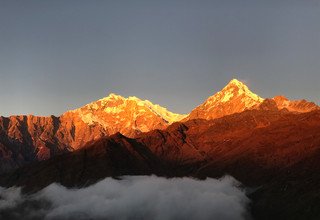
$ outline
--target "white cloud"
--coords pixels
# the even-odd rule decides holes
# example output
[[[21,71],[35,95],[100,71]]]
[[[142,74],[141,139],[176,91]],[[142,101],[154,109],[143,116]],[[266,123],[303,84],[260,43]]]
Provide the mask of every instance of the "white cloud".
[[[242,190],[237,187],[238,183],[232,177],[226,177],[219,180],[215,179],[197,180],[189,178],[177,178],[169,179],[153,176],[125,176],[120,180],[116,180],[111,178],[107,178],[89,187],[78,189],[69,189],[57,184],[52,184],[36,194],[27,196],[21,195],[19,188],[0,189],[0,218],[4,217],[12,219],[22,217],[25,219],[34,219],[37,217],[47,219],[118,219],[116,220],[147,219],[161,220],[170,219],[210,219],[233,220],[244,219],[247,214],[246,207],[249,201]]]

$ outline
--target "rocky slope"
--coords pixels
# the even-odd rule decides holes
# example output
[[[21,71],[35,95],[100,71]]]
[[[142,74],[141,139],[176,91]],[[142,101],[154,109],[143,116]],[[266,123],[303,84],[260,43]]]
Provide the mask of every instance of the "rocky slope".
[[[0,117],[0,171],[8,170],[17,167],[19,167],[32,161],[47,159],[54,155],[77,149],[91,141],[120,132],[125,135],[132,137],[140,133],[156,129],[163,129],[175,121],[180,120],[184,115],[175,114],[158,105],[153,104],[148,100],[143,101],[135,97],[125,98],[119,95],[111,94],[110,96],[91,103],[75,110],[66,112],[59,117],[52,116],[48,117],[40,117],[31,115],[25,116],[20,116]]]
[[[165,130],[156,130],[141,134],[137,138],[133,139],[118,134],[92,142],[76,152],[64,154],[38,163],[27,166],[14,172],[0,177],[0,184],[6,186],[19,185],[26,186],[27,191],[41,188],[53,182],[59,182],[67,186],[82,186],[96,181],[104,177],[139,174],[154,174],[166,176],[193,176],[198,178],[213,177],[219,177],[229,173],[251,189],[249,195],[252,200],[252,213],[256,219],[318,219],[320,206],[318,195],[320,194],[320,161],[320,111],[315,111],[298,114],[284,110],[260,110],[254,109],[212,120],[204,120],[198,119],[185,122],[174,123]]]
[[[205,102],[197,107],[193,110],[191,112],[188,117],[184,119],[186,121],[192,119],[196,119],[200,118],[209,120],[212,119],[217,118],[236,113],[241,112],[263,102],[263,98],[262,98],[255,94],[251,92],[247,86],[243,83],[237,79],[233,79],[220,91],[214,95],[209,97]]]
[[[173,123],[181,120],[186,121],[194,119],[204,119],[209,120],[219,118],[252,109],[261,110],[284,110],[296,113],[303,113],[320,109],[316,104],[302,100],[291,101],[281,95],[271,99],[264,99],[250,91],[248,87],[239,80],[233,79],[230,83],[219,92],[209,98],[202,104],[194,109],[188,116],[173,113],[158,105],[153,104],[147,100],[141,100],[136,97],[131,97],[125,98],[119,95],[111,94],[107,97],[88,104],[78,109],[67,112],[58,117],[53,116],[47,117],[41,117],[29,115],[25,116],[20,116],[0,117],[0,172],[5,171],[22,166],[33,161],[45,160],[55,155],[75,150],[85,146],[88,142],[96,140],[119,132],[128,137],[135,137],[142,133],[159,129],[161,130],[166,128]]]
[[[294,100],[292,101],[287,98],[283,96],[277,96],[272,99],[276,102],[278,108],[281,109],[287,109],[288,111],[295,112],[303,113],[304,112],[308,112],[320,109],[314,102],[310,102],[306,100]]]
[[[143,101],[136,97],[125,98],[121,96],[113,94],[108,95],[110,96],[84,106],[84,107],[66,113],[62,116],[68,115],[69,118],[79,117],[85,123],[89,126],[97,126],[104,129],[107,134],[114,134],[119,132],[127,136],[132,137],[142,132],[147,132],[151,130],[167,128],[167,125],[180,120],[186,116],[173,113],[162,107],[154,104],[147,100]]]
[[[320,109],[315,103],[304,100],[295,100],[291,101],[283,96],[277,96],[273,98],[269,99],[264,103],[265,99],[252,92],[244,83],[236,79],[232,79],[222,90],[211,96],[203,103],[195,108],[191,112],[183,121],[187,121],[191,119],[199,119],[199,118],[208,120],[218,118],[236,113],[242,112],[246,110],[255,109],[285,109],[289,111],[299,113],[308,112]]]

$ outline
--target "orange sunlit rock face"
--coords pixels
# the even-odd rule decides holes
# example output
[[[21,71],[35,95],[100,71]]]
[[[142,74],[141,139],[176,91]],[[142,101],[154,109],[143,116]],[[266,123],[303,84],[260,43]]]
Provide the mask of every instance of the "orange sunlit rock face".
[[[31,115],[25,116],[0,117],[0,133],[1,137],[0,142],[4,147],[2,147],[3,155],[6,155],[6,151],[13,152],[14,157],[19,159],[21,165],[30,161],[47,159],[56,154],[77,149],[83,146],[87,143],[119,132],[129,137],[133,137],[140,133],[156,129],[163,129],[172,123],[184,117],[184,115],[175,114],[158,105],[153,104],[148,100],[143,101],[135,97],[124,98],[118,95],[112,94],[109,96],[84,106],[78,109],[66,112],[59,117],[52,116],[48,117],[40,117]],[[2,157],[1,167],[9,167],[13,164]]]
[[[0,117],[0,152],[2,156],[0,159],[0,171],[18,167],[36,160],[44,160],[58,154],[78,149],[93,141],[109,136],[118,132],[128,137],[136,137],[146,132],[166,129],[170,125],[175,122],[181,121],[185,122],[192,119],[203,119],[210,120],[242,112],[247,110],[278,111],[282,110],[290,112],[301,113],[317,110],[320,108],[315,104],[304,100],[291,101],[281,95],[270,99],[266,99],[262,98],[250,91],[248,87],[241,81],[233,79],[221,91],[210,97],[202,104],[191,111],[190,115],[182,115],[173,113],[162,107],[154,104],[147,100],[142,100],[136,97],[131,97],[125,98],[119,95],[111,94],[109,96],[88,104],[78,109],[68,111],[60,116],[39,117],[31,115],[25,116],[20,116]],[[182,140],[174,140],[178,142]]]
[[[219,177],[228,174],[255,190],[250,196],[252,200],[252,212],[256,219],[295,219],[298,213],[298,219],[304,219],[309,212],[290,212],[297,204],[303,210],[318,209],[314,202],[319,200],[320,164],[320,109],[316,104],[305,100],[289,100],[283,96],[264,99],[251,92],[246,85],[237,80],[232,80],[227,86],[197,107],[188,116],[171,113],[161,106],[133,97],[126,98],[114,94],[86,105],[78,109],[66,112],[59,117],[16,116],[0,117],[0,172],[9,171],[15,168],[20,168],[0,176],[0,186],[24,186],[26,190],[38,190],[54,182],[58,182],[68,187],[83,186],[104,178],[126,175],[155,175],[171,177],[191,176],[200,178],[211,177]],[[279,216],[279,213],[287,213],[287,217]],[[312,214],[310,219],[315,219]]]
[[[15,183],[32,187],[46,185],[56,181],[61,181],[65,184],[72,186],[79,183],[78,177],[82,176],[80,182],[84,184],[89,179],[99,179],[107,176],[120,175],[145,174],[155,173],[161,175],[178,176],[182,175],[207,176],[212,176],[216,177],[228,173],[245,183],[253,185],[263,183],[276,176],[281,177],[283,173],[300,163],[311,163],[316,162],[316,168],[320,169],[318,157],[320,142],[320,111],[297,114],[284,110],[260,110],[255,109],[212,120],[204,120],[198,119],[175,123],[164,130],[156,130],[140,134],[134,140],[118,133],[109,137],[105,137],[88,144],[82,149],[71,154],[65,154],[22,170],[20,175]],[[302,175],[306,170],[302,167],[294,171]],[[58,170],[59,164],[64,169]],[[13,180],[8,177],[8,184]]]
[[[304,100],[297,100],[291,101],[286,98],[287,97],[281,96],[277,96],[272,99],[276,102],[276,103],[279,109],[286,109],[293,112],[299,112],[303,113],[304,112],[308,112],[316,110],[319,110],[319,106],[318,106],[313,102],[309,102],[303,99]]]
[[[229,82],[230,83],[219,92],[210,97],[203,103],[194,109],[187,117],[182,120],[187,121],[191,119],[199,119],[199,118],[208,120],[222,117],[228,115],[245,111],[245,110],[256,109],[272,110],[277,109],[286,109],[291,112],[297,112],[299,113],[308,112],[320,109],[315,103],[304,100],[296,100],[292,101],[282,96],[277,96],[271,99],[264,99],[250,91],[248,87],[242,82],[236,79],[234,79]]]
[[[255,94],[251,92],[247,86],[239,80],[233,79],[229,83],[226,87],[224,87],[221,91],[210,97],[202,104],[195,108],[189,115],[185,120],[186,121],[190,119],[195,119],[200,118],[209,120],[210,119],[218,118],[235,113],[241,112],[247,109],[251,109],[254,106],[259,104],[263,102],[263,98],[262,98]]]

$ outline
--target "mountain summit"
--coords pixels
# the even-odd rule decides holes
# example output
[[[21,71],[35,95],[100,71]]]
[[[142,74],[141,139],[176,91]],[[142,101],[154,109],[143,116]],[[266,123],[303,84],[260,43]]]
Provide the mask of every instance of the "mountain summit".
[[[291,101],[283,96],[279,96],[269,99],[264,99],[250,91],[248,87],[242,82],[234,78],[219,92],[209,98],[202,104],[194,109],[188,116],[172,113],[165,108],[155,104],[147,100],[142,100],[133,96],[127,98],[113,93],[106,97],[90,103],[80,108],[74,110],[68,111],[60,116],[41,117],[30,115],[25,115],[5,117],[0,117],[0,154],[4,156],[0,159],[0,173],[23,165],[36,160],[44,160],[61,153],[76,150],[83,147],[90,142],[115,134],[119,132],[128,137],[133,138],[138,136],[142,133],[158,129],[164,129],[173,123],[181,120],[186,121],[192,119],[214,119],[248,110],[254,109],[257,111],[273,111],[274,115],[279,113],[277,111],[284,109],[284,112],[296,112],[294,114],[319,110],[319,107],[314,103],[303,100],[297,100]]]
[[[248,195],[251,201],[250,208],[254,219],[320,219],[320,204],[319,200],[320,188],[320,111],[316,104],[303,100],[291,101],[283,96],[264,99],[255,94],[241,81],[234,79],[219,92],[209,98],[199,106],[184,120],[201,118],[214,120],[195,120],[173,123],[185,116],[170,112],[164,108],[153,104],[149,101],[133,97],[126,98],[119,95],[113,94],[88,104],[78,109],[67,112],[59,117],[16,116],[0,117],[0,175],[0,184],[5,187],[22,186],[24,191],[34,191],[55,183],[68,187],[86,186],[106,177],[120,177],[124,175],[156,175],[168,177],[180,177],[187,176],[203,178],[217,178],[227,174],[233,176],[245,186],[254,189]],[[19,202],[15,209],[9,207],[8,212],[0,211],[0,217],[16,216],[16,210],[22,210]],[[19,167],[23,167],[12,172],[7,172]],[[26,214],[23,209],[21,215]]]
[[[169,111],[165,108],[158,105],[154,104],[147,100],[142,100],[136,97],[131,97],[125,98],[112,92],[109,96],[90,103],[80,108],[66,112],[58,117],[53,116],[47,117],[42,117],[30,115],[26,115],[5,117],[0,117],[0,154],[5,155],[0,160],[0,172],[20,166],[31,161],[47,159],[57,154],[68,151],[72,151],[81,148],[87,143],[119,132],[129,137],[134,137],[138,134],[157,129],[163,129],[174,122],[182,119],[185,115],[176,114]]]
[[[206,101],[194,109],[185,120],[200,118],[209,120],[210,119],[218,118],[235,113],[241,112],[252,107],[262,103],[264,99],[250,91],[248,87],[242,82],[236,79],[232,79],[221,91],[208,98]]]
[[[302,113],[316,110],[320,109],[315,103],[304,100],[290,100],[283,96],[277,96],[273,98],[264,99],[259,96],[251,91],[244,83],[236,79],[232,79],[221,91],[208,98],[205,102],[200,105],[193,110],[191,112],[184,120],[185,121],[198,118],[210,120],[211,119],[219,118],[224,116],[242,112],[246,110],[254,109],[275,110],[286,110],[290,112]]]
[[[141,132],[145,132],[156,129],[164,129],[166,126],[182,119],[185,115],[176,114],[169,111],[165,108],[146,100],[142,100],[134,96],[126,98],[112,93],[108,96],[86,105],[78,109],[68,112],[69,113],[77,115],[85,123],[90,126],[99,126],[107,131],[108,134],[114,134],[118,132],[128,136],[133,136],[137,133]]]

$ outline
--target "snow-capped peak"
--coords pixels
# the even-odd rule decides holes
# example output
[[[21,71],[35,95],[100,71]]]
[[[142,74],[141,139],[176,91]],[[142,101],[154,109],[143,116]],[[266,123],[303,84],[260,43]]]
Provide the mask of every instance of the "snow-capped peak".
[[[113,93],[111,93],[106,97],[99,100],[116,100],[120,99],[122,100],[125,98],[120,95]]]
[[[116,94],[112,93],[106,97],[86,105],[78,109],[68,112],[74,113],[79,116],[82,121],[90,126],[99,125],[105,129],[107,129],[110,134],[118,132],[122,132],[122,133],[130,136],[132,131],[144,132],[159,128],[164,128],[168,125],[180,120],[187,115],[176,114],[169,111],[165,108],[153,103],[148,100],[142,100],[134,96],[126,98]]]
[[[223,96],[221,100],[223,102],[229,101],[232,97],[243,96],[248,99],[252,99],[253,101],[261,103],[264,99],[260,97],[256,94],[250,91],[250,90],[247,85],[240,81],[236,79],[232,79],[221,91],[216,94],[217,95],[219,94]],[[246,103],[249,104],[245,107],[250,107],[252,106],[250,103]]]
[[[232,79],[227,85],[227,86],[234,85],[240,87],[247,87],[244,83],[237,79]]]
[[[250,91],[248,87],[242,82],[236,79],[232,79],[223,89],[207,99],[205,102],[193,110],[187,118],[187,119],[200,118],[211,119],[216,118],[235,113],[243,111],[263,102],[264,99]]]
[[[218,104],[225,103],[232,101],[236,101],[240,103],[244,103],[244,108],[249,108],[263,101],[263,98],[260,97],[254,93],[250,91],[248,87],[242,82],[236,79],[233,79],[220,91],[215,94],[207,99],[207,100],[204,104],[207,106],[209,106],[213,107]]]

